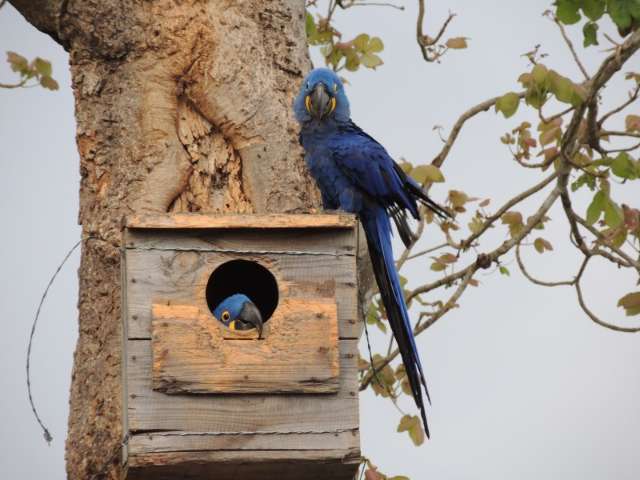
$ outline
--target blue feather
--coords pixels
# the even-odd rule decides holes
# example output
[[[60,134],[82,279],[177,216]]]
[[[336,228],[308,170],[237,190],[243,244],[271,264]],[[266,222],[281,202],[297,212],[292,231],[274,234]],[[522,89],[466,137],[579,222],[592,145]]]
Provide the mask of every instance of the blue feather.
[[[351,121],[349,103],[339,77],[329,69],[314,69],[306,78],[294,103],[294,112],[301,126],[300,141],[305,150],[306,163],[322,194],[323,204],[326,209],[341,209],[358,215],[365,231],[372,263],[383,303],[395,338],[403,360],[414,399],[420,411],[427,436],[429,436],[422,390],[429,396],[403,293],[395,267],[391,242],[392,231],[390,217],[394,220],[404,243],[408,246],[415,240],[406,220],[408,214],[417,219],[420,217],[418,203],[423,204],[439,215],[447,215],[446,211],[432,201],[415,181],[407,176],[380,144]]]

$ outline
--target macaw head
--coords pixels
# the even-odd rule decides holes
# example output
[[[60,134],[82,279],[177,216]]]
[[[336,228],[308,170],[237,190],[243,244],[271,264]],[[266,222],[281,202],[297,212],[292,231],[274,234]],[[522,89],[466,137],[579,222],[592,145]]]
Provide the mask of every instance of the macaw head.
[[[332,118],[339,121],[347,121],[350,117],[349,103],[345,93],[342,82],[336,73],[326,68],[316,68],[307,75],[302,84],[301,89],[294,102],[294,109],[297,120],[301,124],[312,121],[321,121]]]
[[[231,330],[247,330],[255,328],[258,330],[259,338],[262,338],[263,320],[261,312],[249,298],[243,294],[234,294],[221,301],[213,312],[215,317]]]

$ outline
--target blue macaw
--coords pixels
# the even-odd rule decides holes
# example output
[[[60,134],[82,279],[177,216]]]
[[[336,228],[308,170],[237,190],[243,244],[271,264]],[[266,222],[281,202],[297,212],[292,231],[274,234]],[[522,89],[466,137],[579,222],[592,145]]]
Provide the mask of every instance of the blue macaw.
[[[407,212],[419,220],[418,201],[440,216],[448,216],[447,212],[431,200],[417,183],[405,173],[378,142],[359,128],[350,118],[350,107],[340,78],[330,69],[316,68],[308,74],[294,103],[295,116],[301,127],[300,142],[304,148],[306,163],[320,190],[324,208],[331,210],[340,209],[358,215],[366,235],[372,265],[387,316],[402,357],[415,402],[420,411],[427,438],[429,434],[421,387],[430,401],[403,293],[393,259],[390,217],[394,220],[402,240],[407,247],[415,240],[407,221]]]
[[[215,308],[213,313],[215,318],[222,322],[226,326],[232,330],[249,330],[254,328],[258,330],[259,338],[262,338],[263,328],[263,318],[261,312],[249,298],[245,294],[236,293],[226,298]]]

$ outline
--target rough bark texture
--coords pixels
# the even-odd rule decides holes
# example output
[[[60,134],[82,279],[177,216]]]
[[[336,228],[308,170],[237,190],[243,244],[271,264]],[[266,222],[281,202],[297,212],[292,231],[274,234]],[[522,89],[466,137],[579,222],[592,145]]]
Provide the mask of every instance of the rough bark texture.
[[[68,48],[76,102],[77,142],[81,160],[80,214],[84,235],[93,237],[84,243],[80,270],[79,337],[75,354],[66,459],[69,479],[89,479],[117,449],[121,439],[120,378],[120,246],[122,218],[130,214],[193,211],[218,212],[300,212],[318,206],[318,195],[305,170],[290,104],[302,77],[309,67],[304,31],[304,3],[300,0],[192,1],[75,0],[27,2],[16,0],[11,2],[38,28]],[[119,478],[119,472],[114,462],[105,478]]]

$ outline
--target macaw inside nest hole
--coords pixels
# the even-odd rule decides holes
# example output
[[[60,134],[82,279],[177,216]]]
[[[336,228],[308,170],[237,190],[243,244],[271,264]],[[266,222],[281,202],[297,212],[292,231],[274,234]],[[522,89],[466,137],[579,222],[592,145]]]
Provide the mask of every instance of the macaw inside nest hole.
[[[244,294],[253,302],[260,312],[264,322],[268,321],[273,314],[278,304],[279,298],[279,291],[276,279],[272,273],[262,265],[253,261],[239,259],[226,262],[217,267],[210,276],[206,288],[206,298],[209,309],[213,315],[217,306],[228,297],[237,294]]]

